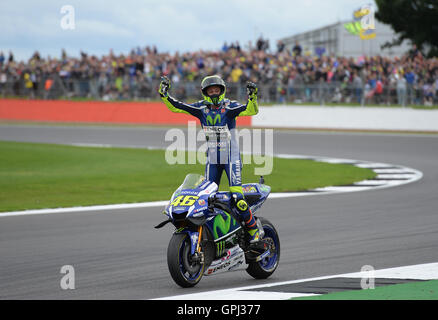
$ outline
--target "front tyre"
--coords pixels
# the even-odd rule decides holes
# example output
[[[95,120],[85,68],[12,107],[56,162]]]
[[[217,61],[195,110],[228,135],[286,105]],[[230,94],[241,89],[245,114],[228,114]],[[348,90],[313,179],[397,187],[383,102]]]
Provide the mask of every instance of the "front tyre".
[[[266,219],[261,217],[259,217],[265,233],[263,239],[269,243],[270,247],[270,254],[259,262],[251,262],[246,270],[251,276],[257,279],[265,279],[269,277],[276,269],[278,265],[280,257],[280,243],[278,234],[273,224]]]
[[[192,258],[190,250],[191,244],[188,234],[184,233],[176,233],[178,234],[173,234],[168,246],[167,255],[167,259],[169,271],[174,281],[180,286],[186,288],[195,286],[201,279],[203,275],[205,266]]]

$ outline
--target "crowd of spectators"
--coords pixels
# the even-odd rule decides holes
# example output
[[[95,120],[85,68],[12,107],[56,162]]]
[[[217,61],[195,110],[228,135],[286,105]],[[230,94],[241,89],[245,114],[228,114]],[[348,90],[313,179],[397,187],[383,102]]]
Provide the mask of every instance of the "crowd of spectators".
[[[388,103],[388,97],[393,102],[401,104],[417,104],[428,105],[437,104],[438,96],[438,58],[426,58],[414,47],[402,57],[363,56],[356,58],[308,54],[298,43],[289,51],[280,40],[272,50],[267,39],[260,38],[253,47],[250,43],[242,48],[238,42],[224,43],[221,49],[214,51],[199,51],[180,53],[159,52],[156,47],[134,48],[127,54],[116,55],[112,51],[100,57],[81,52],[79,57],[69,56],[63,49],[60,57],[50,57],[44,58],[36,51],[28,61],[16,61],[12,52],[7,55],[0,51],[0,95],[26,95],[32,97],[40,97],[42,91],[45,98],[50,98],[50,91],[56,86],[62,88],[61,92],[68,97],[76,96],[100,98],[104,100],[147,98],[156,99],[156,85],[162,75],[168,76],[177,90],[176,94],[183,98],[191,96],[183,84],[190,84],[197,89],[202,78],[208,75],[220,74],[231,88],[241,86],[248,81],[258,83],[265,95],[273,95],[276,102],[291,101],[302,102],[314,100],[315,96],[330,92],[330,96],[324,96],[327,102],[342,102],[361,103],[371,100],[375,103]]]

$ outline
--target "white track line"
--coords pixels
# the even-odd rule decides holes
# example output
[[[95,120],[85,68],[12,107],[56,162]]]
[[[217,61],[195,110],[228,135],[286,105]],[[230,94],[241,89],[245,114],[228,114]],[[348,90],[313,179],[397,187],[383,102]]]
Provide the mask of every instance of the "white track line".
[[[156,201],[154,202],[149,202],[125,204],[101,205],[92,206],[76,207],[63,208],[43,209],[28,210],[20,211],[6,212],[0,213],[0,217],[16,216],[25,215],[37,215],[42,214],[63,213],[77,212],[94,211],[101,211],[108,210],[127,209],[136,208],[155,207],[164,206],[170,201]]]
[[[366,180],[355,183],[353,186],[332,186],[314,189],[303,192],[285,192],[273,193],[268,196],[272,199],[297,197],[326,194],[335,194],[349,192],[354,192],[387,188],[414,182],[422,178],[423,174],[419,171],[414,169],[398,165],[371,162],[351,159],[331,158],[320,156],[311,156],[291,154],[277,154],[273,157],[288,159],[306,159],[335,164],[347,164],[356,166],[362,168],[368,168],[375,171],[378,175],[379,180]],[[61,213],[113,210],[165,206],[168,202],[168,200],[150,202],[122,204],[104,205],[86,206],[63,208],[53,208],[6,212],[0,213],[0,217],[6,217],[28,215],[33,215]],[[106,144],[92,144],[74,143],[75,146],[88,146],[108,148],[115,147],[114,145]],[[149,149],[158,149],[154,147],[142,147]],[[390,169],[381,169],[383,168],[392,168]]]
[[[422,264],[399,267],[376,270],[372,271],[357,272],[326,276],[312,278],[270,283],[268,284],[241,287],[229,289],[209,291],[190,294],[172,296],[153,299],[154,300],[279,300],[315,295],[315,294],[292,293],[263,291],[264,288],[305,282],[335,278],[365,278],[367,279],[371,277],[376,278],[403,279],[424,280],[431,280],[438,279],[438,263],[430,263],[426,264]],[[256,291],[244,291],[250,289],[261,289]]]

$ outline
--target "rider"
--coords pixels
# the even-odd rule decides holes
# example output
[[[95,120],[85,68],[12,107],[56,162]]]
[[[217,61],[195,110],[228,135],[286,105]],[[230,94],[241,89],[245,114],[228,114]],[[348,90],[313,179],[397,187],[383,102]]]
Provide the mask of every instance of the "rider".
[[[191,104],[187,104],[179,101],[169,96],[168,91],[170,88],[170,81],[167,77],[162,77],[158,91],[162,100],[169,109],[173,112],[186,113],[194,116],[199,119],[202,127],[206,136],[208,148],[205,175],[208,180],[215,182],[218,186],[224,169],[227,175],[230,188],[234,201],[236,207],[249,235],[250,243],[256,243],[259,239],[259,232],[256,221],[243,195],[241,179],[241,170],[242,166],[238,141],[235,131],[236,121],[237,116],[252,116],[258,113],[257,95],[258,89],[254,83],[248,81],[247,86],[248,99],[247,104],[243,105],[225,98],[226,88],[225,82],[217,75],[205,77],[201,83],[201,90],[204,100]]]

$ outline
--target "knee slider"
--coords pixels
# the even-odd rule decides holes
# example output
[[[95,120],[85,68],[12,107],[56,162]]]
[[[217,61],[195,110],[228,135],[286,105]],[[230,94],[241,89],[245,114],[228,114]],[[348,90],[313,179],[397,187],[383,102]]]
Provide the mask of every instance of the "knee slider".
[[[246,201],[242,199],[237,202],[236,207],[242,212],[244,212],[248,210],[248,205]]]
[[[243,194],[239,193],[233,193],[233,197],[237,208],[239,211],[244,212],[248,210],[248,205],[243,196]]]

